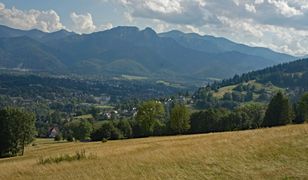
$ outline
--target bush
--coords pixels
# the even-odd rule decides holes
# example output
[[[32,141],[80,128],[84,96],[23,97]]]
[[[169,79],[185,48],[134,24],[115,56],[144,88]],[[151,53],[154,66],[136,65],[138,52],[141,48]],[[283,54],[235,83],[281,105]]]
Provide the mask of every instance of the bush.
[[[128,120],[122,120],[118,123],[117,127],[122,133],[125,139],[126,138],[131,138],[133,134],[132,128],[131,125]]]
[[[74,139],[72,135],[68,135],[66,139],[68,142],[73,142],[74,140]]]
[[[103,138],[101,142],[103,143],[107,143],[105,142],[109,141],[105,138]]]
[[[59,134],[57,134],[54,139],[56,141],[61,141],[62,140],[62,136]]]

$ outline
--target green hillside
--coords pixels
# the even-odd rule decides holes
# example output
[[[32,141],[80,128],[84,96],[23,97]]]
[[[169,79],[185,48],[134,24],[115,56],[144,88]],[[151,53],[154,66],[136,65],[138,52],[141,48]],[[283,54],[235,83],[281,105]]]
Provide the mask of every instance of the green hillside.
[[[223,80],[220,82],[218,81],[210,85],[197,90],[193,97],[196,108],[219,107],[223,107],[232,109],[244,103],[255,102],[268,103],[273,95],[280,91],[289,96],[292,102],[296,101],[304,92],[308,91],[308,59],[304,59],[288,63],[286,63],[271,67],[265,69],[244,74],[240,76],[236,75],[232,78]]]

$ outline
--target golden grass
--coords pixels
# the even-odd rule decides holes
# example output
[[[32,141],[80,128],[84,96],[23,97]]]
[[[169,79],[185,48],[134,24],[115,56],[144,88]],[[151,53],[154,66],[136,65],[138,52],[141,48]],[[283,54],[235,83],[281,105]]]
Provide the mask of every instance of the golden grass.
[[[158,137],[117,141],[110,141],[106,143],[56,143],[52,141],[40,140],[37,141],[37,146],[27,147],[25,156],[0,160],[0,179],[6,180],[13,179],[118,179],[239,179],[287,179],[291,178],[300,179],[308,179],[308,124],[304,125],[294,125],[282,127],[255,130],[197,135],[162,137]],[[55,156],[62,153],[73,153],[84,148],[88,153],[97,154],[97,159],[53,164],[41,165],[36,162],[40,156]]]
[[[229,86],[223,87],[219,89],[219,91],[214,93],[213,96],[219,98],[223,98],[224,94],[229,93],[233,92],[231,91],[237,86],[235,85],[231,85]]]

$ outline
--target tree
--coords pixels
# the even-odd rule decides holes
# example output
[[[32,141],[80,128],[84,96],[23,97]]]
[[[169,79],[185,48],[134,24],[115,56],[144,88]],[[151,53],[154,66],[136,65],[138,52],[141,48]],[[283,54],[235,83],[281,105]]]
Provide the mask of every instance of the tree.
[[[132,128],[128,120],[120,120],[120,121],[117,126],[118,128],[122,133],[125,138],[131,138],[133,133],[132,130]]]
[[[100,141],[104,139],[110,139],[112,140],[121,139],[123,138],[123,134],[122,133],[119,129],[115,127],[113,122],[112,121],[104,123],[99,129],[98,129],[92,132],[91,136],[91,140],[94,141]]]
[[[93,129],[93,125],[87,120],[76,121],[78,120],[71,122],[65,126],[65,134],[64,132],[65,137],[69,137],[71,136],[75,138],[75,140],[86,140],[90,138],[91,133]]]
[[[190,113],[188,108],[183,105],[180,105],[178,104],[171,110],[170,125],[171,128],[175,133],[180,134],[184,133],[190,129]]]
[[[140,128],[141,134],[139,135],[144,136],[149,136],[153,135],[156,125],[161,123],[162,122],[165,112],[163,105],[162,106],[161,102],[155,101],[146,101],[148,102],[143,102],[139,108],[137,113],[136,120]]]
[[[298,104],[297,115],[298,122],[296,123],[302,123],[306,121],[308,121],[308,93],[305,93],[301,98]]]
[[[266,111],[264,120],[261,126],[268,127],[283,125],[290,123],[292,118],[292,110],[289,104],[289,102],[287,98],[285,98],[281,92],[278,92],[272,99],[268,106],[267,110]]]
[[[204,111],[197,112],[192,114],[190,118],[191,126],[191,132],[194,133],[202,133],[215,132],[224,130],[223,128],[223,124],[222,119],[230,113],[227,110],[223,109],[215,109],[211,108]]]
[[[247,124],[248,119],[249,121],[249,117],[245,112],[237,110],[231,113],[227,116],[223,118],[222,125],[222,127],[224,131],[228,131],[239,130],[248,129]]]
[[[89,139],[92,131],[93,131],[93,127],[92,123],[91,123],[87,120],[82,120],[79,124],[78,129],[80,129],[76,132],[78,132],[75,136],[76,139],[79,140],[84,140]]]
[[[28,144],[32,142],[35,134],[35,118],[34,114],[18,109],[14,108],[5,108],[0,111],[0,157],[9,157],[18,155],[20,153],[22,156],[24,153],[24,147]]]
[[[247,104],[237,109],[239,110],[236,111],[240,111],[246,113],[249,119],[247,119],[246,124],[247,125],[245,125],[247,129],[251,129],[260,128],[264,119],[265,112],[265,108],[264,105],[257,103],[249,103],[251,104]]]

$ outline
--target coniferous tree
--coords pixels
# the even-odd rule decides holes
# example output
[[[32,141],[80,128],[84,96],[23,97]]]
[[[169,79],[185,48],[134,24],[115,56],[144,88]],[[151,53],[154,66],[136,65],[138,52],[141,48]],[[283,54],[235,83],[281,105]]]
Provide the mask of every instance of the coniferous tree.
[[[308,93],[305,93],[300,100],[298,104],[297,115],[298,122],[296,123],[302,123],[306,121],[308,121]]]
[[[285,125],[291,122],[292,116],[292,110],[289,104],[289,102],[287,98],[285,98],[281,92],[278,92],[272,99],[268,106],[267,111],[266,111],[264,120],[262,124],[263,127],[270,127],[274,126]]]

